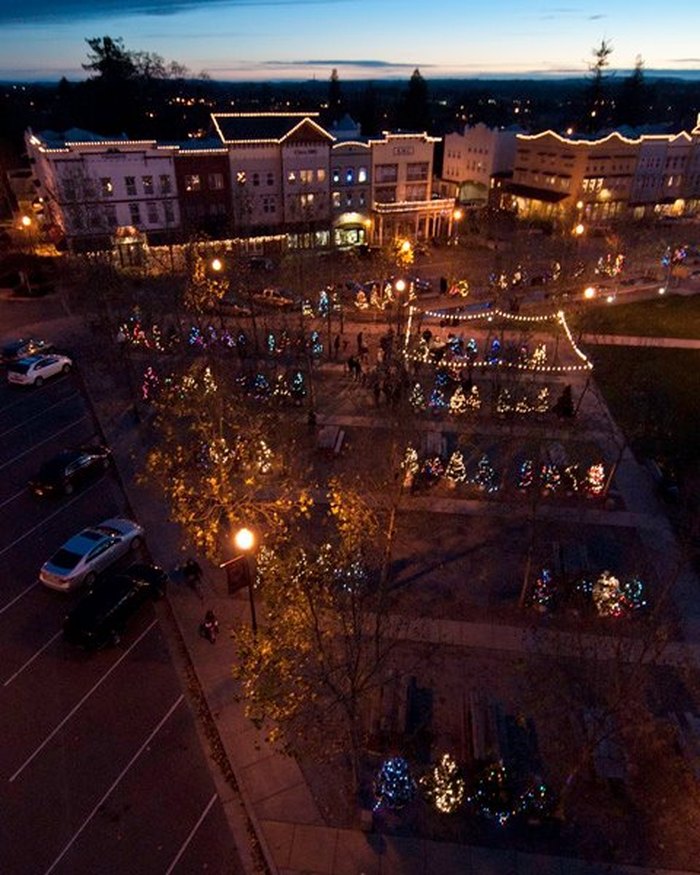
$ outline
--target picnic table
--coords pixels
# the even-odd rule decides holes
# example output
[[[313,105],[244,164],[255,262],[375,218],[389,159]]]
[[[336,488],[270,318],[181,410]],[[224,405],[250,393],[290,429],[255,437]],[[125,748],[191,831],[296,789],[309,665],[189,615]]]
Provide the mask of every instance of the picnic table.
[[[345,431],[338,426],[332,425],[326,425],[319,429],[317,437],[317,449],[327,455],[336,456],[341,452],[345,437]]]

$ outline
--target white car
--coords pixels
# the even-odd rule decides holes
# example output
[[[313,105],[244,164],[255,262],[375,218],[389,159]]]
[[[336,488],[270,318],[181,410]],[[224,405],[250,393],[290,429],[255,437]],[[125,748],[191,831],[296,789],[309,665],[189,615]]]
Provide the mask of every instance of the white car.
[[[274,288],[266,288],[253,296],[254,300],[261,304],[281,308],[290,307],[294,305],[293,299],[289,297],[279,290]]]
[[[71,369],[73,362],[68,356],[56,354],[46,354],[27,357],[8,365],[8,382],[17,384],[41,386],[47,378],[60,374],[66,374]]]
[[[83,585],[91,586],[99,574],[121,557],[130,551],[134,551],[142,544],[144,531],[138,523],[123,518],[111,518],[96,526],[88,528],[71,538],[41,567],[39,578],[43,584],[50,588],[65,592],[73,590]]]

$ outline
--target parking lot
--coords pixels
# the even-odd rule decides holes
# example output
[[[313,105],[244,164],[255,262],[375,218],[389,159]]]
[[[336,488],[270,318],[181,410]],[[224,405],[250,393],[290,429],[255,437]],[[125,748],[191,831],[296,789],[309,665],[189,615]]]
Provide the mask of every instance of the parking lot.
[[[77,372],[53,378],[40,388],[8,386],[3,368],[0,377],[0,510],[4,522],[0,534],[0,729],[4,741],[0,753],[0,855],[3,873],[68,872],[72,873],[119,872],[230,872],[236,853],[161,626],[152,606],[146,605],[131,621],[119,646],[90,654],[64,643],[61,632],[62,619],[81,595],[52,592],[38,582],[38,569],[73,533],[110,517],[130,515],[119,482],[111,469],[68,496],[38,498],[26,485],[42,463],[63,449],[98,442],[99,436]]]

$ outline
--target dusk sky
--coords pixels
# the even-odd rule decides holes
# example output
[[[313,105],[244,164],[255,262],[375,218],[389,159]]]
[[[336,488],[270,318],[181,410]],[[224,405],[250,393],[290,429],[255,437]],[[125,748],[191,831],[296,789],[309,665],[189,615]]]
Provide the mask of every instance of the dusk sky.
[[[591,49],[605,37],[613,46],[612,68],[630,69],[640,54],[647,70],[674,70],[681,73],[700,69],[700,1],[681,0],[669,5],[648,0],[582,0],[572,3],[523,0],[488,0],[478,3],[456,0],[427,3],[416,0],[165,0],[0,0],[0,80],[56,80],[65,74],[69,79],[84,78],[87,37],[123,37],[127,49],[150,51],[186,65],[194,76],[205,70],[213,79],[327,79],[335,66],[341,79],[374,78],[408,78],[416,66],[426,78],[507,74],[584,74],[591,57]]]

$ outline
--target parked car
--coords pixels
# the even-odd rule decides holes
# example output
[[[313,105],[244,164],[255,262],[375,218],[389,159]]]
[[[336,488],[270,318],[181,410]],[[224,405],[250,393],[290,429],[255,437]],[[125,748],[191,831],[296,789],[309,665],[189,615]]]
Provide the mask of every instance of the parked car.
[[[97,445],[88,447],[64,450],[56,456],[42,464],[36,476],[29,483],[30,488],[37,496],[56,495],[70,495],[74,489],[95,478],[108,468],[111,460],[111,452],[107,447]]]
[[[23,358],[47,353],[53,351],[53,344],[47,341],[33,338],[26,338],[8,342],[2,346],[2,361],[7,363],[14,362]]]
[[[265,288],[260,292],[253,295],[254,300],[262,304],[279,308],[285,308],[294,306],[294,300],[279,289],[271,288]]]
[[[160,598],[164,595],[167,581],[167,574],[156,565],[136,564],[122,573],[103,578],[89,591],[66,617],[63,624],[63,638],[71,644],[91,650],[118,643],[128,621],[147,600]]]
[[[223,315],[232,316],[251,316],[251,311],[248,307],[242,306],[235,302],[226,298],[224,298],[217,304],[215,309]]]
[[[62,591],[71,591],[83,585],[91,586],[100,574],[116,561],[129,552],[137,549],[142,544],[144,531],[138,523],[126,519],[111,518],[96,526],[84,530],[71,538],[42,566],[39,576],[40,581],[50,588]]]
[[[23,358],[9,365],[7,374],[9,382],[15,384],[41,386],[47,378],[61,374],[67,374],[74,364],[68,356],[56,354],[48,355],[39,355]]]

